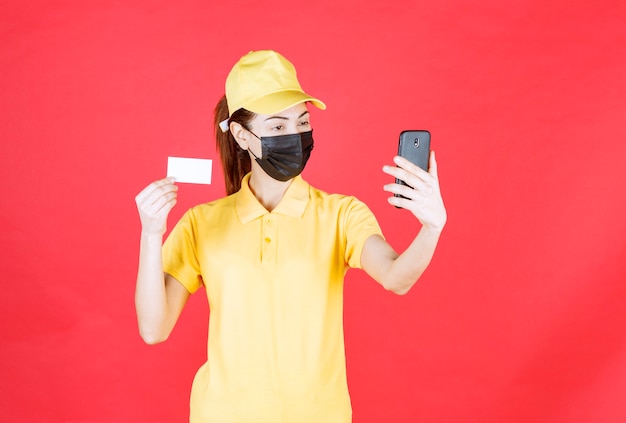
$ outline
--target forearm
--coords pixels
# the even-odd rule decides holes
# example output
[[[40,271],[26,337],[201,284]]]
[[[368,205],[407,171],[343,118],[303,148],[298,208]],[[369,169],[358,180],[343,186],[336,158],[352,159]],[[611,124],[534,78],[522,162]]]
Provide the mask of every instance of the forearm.
[[[422,225],[421,229],[411,244],[400,256],[383,240],[372,237],[371,242],[367,240],[362,257],[362,262],[366,271],[387,289],[401,295],[406,293],[417,281],[428,266],[434,254],[441,232],[447,221],[447,214],[440,191],[437,166],[434,152],[431,150],[428,171],[422,169],[416,165],[399,156],[394,157],[395,166],[384,166],[383,171],[399,180],[404,181],[405,185],[394,183],[386,184],[383,189],[393,195],[387,199],[390,204],[410,211]]]
[[[140,334],[145,341],[150,344],[162,341],[168,336],[168,305],[162,261],[162,236],[158,234],[141,233],[139,262],[135,295],[135,303]]]
[[[406,293],[416,282],[427,268],[434,254],[442,229],[423,226],[416,237],[405,251],[392,261],[382,281],[382,285],[387,289],[392,291],[397,294],[402,295]]]

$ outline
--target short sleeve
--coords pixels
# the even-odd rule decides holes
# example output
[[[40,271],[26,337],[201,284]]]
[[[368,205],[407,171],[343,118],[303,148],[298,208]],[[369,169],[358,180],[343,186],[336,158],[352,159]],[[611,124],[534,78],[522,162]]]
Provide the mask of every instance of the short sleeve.
[[[345,238],[345,261],[349,267],[356,268],[361,268],[361,255],[364,243],[371,235],[378,235],[382,236],[382,231],[374,215],[368,207],[362,202],[354,197],[350,197],[350,201],[344,211],[343,222],[343,231]]]
[[[175,278],[192,294],[202,286],[202,277],[197,252],[197,241],[196,234],[197,230],[196,219],[191,208],[182,217],[172,230],[165,242],[162,249],[164,271]]]

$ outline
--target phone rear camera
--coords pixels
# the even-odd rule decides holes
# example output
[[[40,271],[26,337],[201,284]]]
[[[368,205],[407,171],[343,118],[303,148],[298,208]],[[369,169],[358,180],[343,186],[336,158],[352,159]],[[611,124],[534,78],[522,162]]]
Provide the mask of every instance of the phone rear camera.
[[[419,138],[415,138],[414,141],[414,145],[417,149],[420,145],[420,142]]]

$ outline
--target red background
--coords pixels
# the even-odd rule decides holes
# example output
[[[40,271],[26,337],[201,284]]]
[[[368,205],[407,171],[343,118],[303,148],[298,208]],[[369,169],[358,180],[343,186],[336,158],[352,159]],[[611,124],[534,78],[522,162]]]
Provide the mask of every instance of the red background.
[[[626,9],[623,1],[388,1],[242,2],[176,1],[11,1],[0,4],[1,270],[0,416],[4,422],[186,422],[191,378],[206,356],[207,305],[204,294],[193,295],[168,343],[145,346],[137,333],[133,299],[140,225],[133,198],[148,182],[164,176],[167,156],[217,158],[212,137],[212,109],[223,92],[223,81],[234,62],[249,50],[271,48],[280,51],[297,66],[303,87],[328,103],[326,112],[312,112],[317,144],[304,176],[319,189],[356,195],[374,210],[390,243],[402,250],[419,228],[409,214],[389,206],[381,186],[390,180],[379,168],[391,161],[401,129],[429,129],[432,133],[449,220],[431,267],[406,297],[395,297],[357,270],[347,273],[345,316],[347,359],[355,422],[622,422],[626,420],[626,212],[624,163],[626,158]],[[221,170],[215,161],[213,186],[181,185],[180,202],[171,215],[170,228],[187,207],[223,196]]]

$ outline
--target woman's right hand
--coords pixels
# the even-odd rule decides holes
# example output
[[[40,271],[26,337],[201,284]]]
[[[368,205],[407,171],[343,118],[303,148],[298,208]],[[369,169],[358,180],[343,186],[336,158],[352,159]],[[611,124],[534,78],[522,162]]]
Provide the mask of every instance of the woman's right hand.
[[[178,187],[174,183],[174,178],[165,178],[154,182],[149,185],[138,194],[135,199],[139,213],[142,226],[142,231],[147,234],[157,234],[162,236],[166,232],[167,218],[169,213],[176,203]]]

